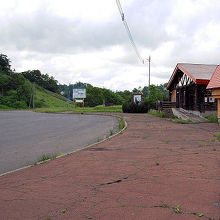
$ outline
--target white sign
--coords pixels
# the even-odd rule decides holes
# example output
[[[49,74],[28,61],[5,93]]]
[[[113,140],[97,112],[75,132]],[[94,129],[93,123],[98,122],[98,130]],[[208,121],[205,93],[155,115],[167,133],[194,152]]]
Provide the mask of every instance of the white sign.
[[[76,103],[83,103],[83,100],[76,99],[76,101],[75,99]]]
[[[73,89],[73,99],[76,98],[86,98],[86,89]]]
[[[141,103],[141,95],[134,95],[134,103]]]

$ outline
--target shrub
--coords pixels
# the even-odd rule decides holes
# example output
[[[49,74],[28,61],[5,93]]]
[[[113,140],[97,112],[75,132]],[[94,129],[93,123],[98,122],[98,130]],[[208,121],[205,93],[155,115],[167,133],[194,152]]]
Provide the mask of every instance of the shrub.
[[[15,101],[12,105],[12,107],[20,109],[24,109],[27,108],[27,103],[26,105],[25,101]]]
[[[148,107],[147,103],[136,103],[130,102],[126,102],[122,105],[122,109],[124,113],[147,113],[148,111]]]

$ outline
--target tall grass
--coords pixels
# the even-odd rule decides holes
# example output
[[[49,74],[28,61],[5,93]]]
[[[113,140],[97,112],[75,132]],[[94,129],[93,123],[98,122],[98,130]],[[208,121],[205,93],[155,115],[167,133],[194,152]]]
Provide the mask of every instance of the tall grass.
[[[165,118],[165,113],[161,111],[152,110],[151,109],[148,113],[155,116],[162,118]]]
[[[207,118],[209,122],[214,123],[218,123],[218,121],[217,114],[211,114],[213,115],[209,115],[205,116],[206,120]]]

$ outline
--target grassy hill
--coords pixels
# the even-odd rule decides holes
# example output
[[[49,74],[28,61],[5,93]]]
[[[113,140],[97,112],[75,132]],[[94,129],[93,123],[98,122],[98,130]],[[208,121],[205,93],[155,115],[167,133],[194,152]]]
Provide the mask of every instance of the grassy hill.
[[[66,107],[66,98],[61,95],[52,92],[41,87],[37,85],[36,88],[36,95],[35,106],[36,108],[40,108],[44,107],[45,108],[62,107]]]
[[[35,90],[35,94],[34,98],[35,104],[35,108],[67,108],[66,99],[66,98],[61,95],[52,92],[43,88],[38,85],[36,85]],[[16,108],[3,104],[0,103],[0,110],[8,110],[21,109],[25,109],[22,107],[20,108]],[[30,108],[32,110],[32,103]],[[26,109],[30,109],[29,108],[24,108]]]

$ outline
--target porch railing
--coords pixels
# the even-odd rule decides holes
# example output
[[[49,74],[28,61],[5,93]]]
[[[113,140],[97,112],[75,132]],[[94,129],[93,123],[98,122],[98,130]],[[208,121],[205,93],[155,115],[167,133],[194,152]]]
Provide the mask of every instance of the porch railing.
[[[161,110],[159,111],[173,108],[177,107],[176,106],[176,102],[166,101],[157,101],[156,108],[157,106],[157,110]]]

